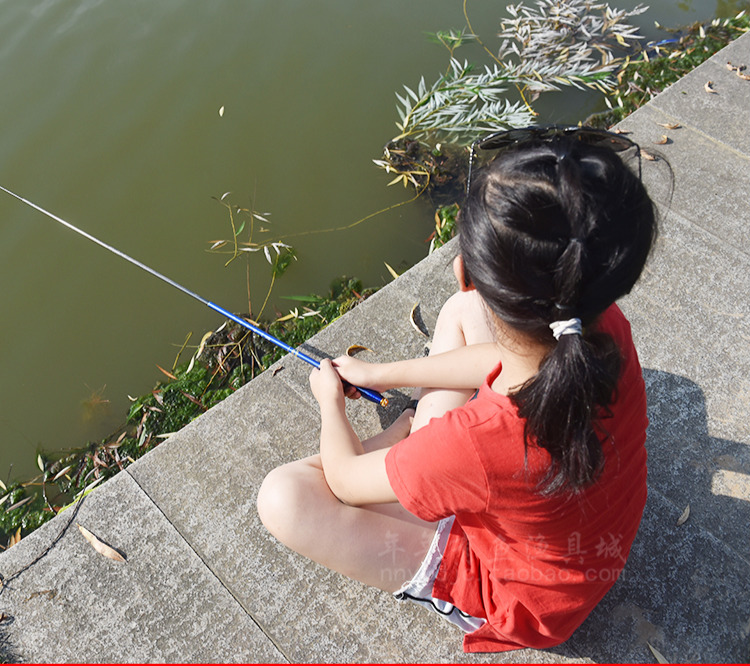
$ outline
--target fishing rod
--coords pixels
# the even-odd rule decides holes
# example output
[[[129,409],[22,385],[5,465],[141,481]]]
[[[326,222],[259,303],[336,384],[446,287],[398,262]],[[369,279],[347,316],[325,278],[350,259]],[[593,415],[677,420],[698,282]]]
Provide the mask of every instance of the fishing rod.
[[[208,300],[137,260],[30,201],[0,185],[0,189],[11,196],[84,237],[127,261],[205,305],[216,312],[238,324],[317,369],[320,369],[320,362],[301,351],[292,347],[255,325]],[[367,388],[355,387],[362,396],[371,401],[384,407],[388,405],[388,399],[377,392]]]

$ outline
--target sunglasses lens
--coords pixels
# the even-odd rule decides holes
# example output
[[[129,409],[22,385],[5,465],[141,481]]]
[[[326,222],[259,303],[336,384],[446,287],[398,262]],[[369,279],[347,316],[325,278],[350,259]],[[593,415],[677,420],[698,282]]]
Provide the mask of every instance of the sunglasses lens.
[[[590,145],[601,146],[617,152],[621,152],[629,149],[637,145],[627,138],[601,130],[579,130],[574,137]]]
[[[532,128],[526,129],[513,129],[497,133],[489,136],[484,139],[478,141],[476,145],[483,150],[494,150],[508,147],[514,144],[530,140],[536,135],[536,131]]]
[[[622,152],[632,148],[636,148],[638,159],[638,172],[640,178],[640,150],[637,144],[626,137],[604,130],[574,126],[549,126],[541,127],[517,128],[494,133],[473,143],[470,150],[469,169],[467,179],[467,194],[471,183],[471,174],[476,153],[476,149],[487,150],[502,150],[520,144],[528,142],[549,142],[562,137],[572,138],[588,145],[604,147],[615,152]]]
[[[509,147],[515,144],[531,141],[549,141],[555,138],[566,136],[574,138],[590,145],[600,145],[608,148],[616,152],[620,152],[632,148],[635,144],[627,138],[602,130],[576,127],[541,127],[539,128],[529,128],[513,129],[493,134],[476,142],[478,148],[484,150],[495,150]]]

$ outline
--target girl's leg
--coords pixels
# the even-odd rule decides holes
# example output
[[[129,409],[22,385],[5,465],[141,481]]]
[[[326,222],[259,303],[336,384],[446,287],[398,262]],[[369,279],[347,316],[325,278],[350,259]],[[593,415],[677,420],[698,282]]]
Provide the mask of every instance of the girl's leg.
[[[458,292],[448,299],[441,309],[436,325],[430,350],[430,356],[468,345],[492,342],[496,340],[484,302],[475,290]],[[419,429],[428,423],[431,418],[442,416],[446,412],[467,402],[473,394],[474,390],[420,389],[414,396],[420,398],[411,431]],[[488,366],[487,375],[494,368]]]
[[[384,512],[377,507],[354,507],[341,503],[330,490],[324,477],[320,459],[318,455],[284,465],[269,473],[258,492],[258,512],[266,528],[286,546],[315,561],[348,577],[392,593],[396,591],[417,572],[434,535],[435,525],[420,520],[395,503]]]
[[[259,491],[258,512],[267,529],[288,547],[325,566],[366,584],[394,593],[418,571],[435,533],[435,524],[422,521],[398,504],[355,507],[343,504],[330,492],[318,455],[281,466],[268,474]],[[436,354],[462,346],[494,340],[482,302],[475,291],[457,293],[446,302],[439,316],[430,353]],[[384,432],[363,443],[366,450],[390,446],[436,417],[466,402],[474,392],[425,389],[419,393],[420,401],[412,423],[409,411],[401,416]]]

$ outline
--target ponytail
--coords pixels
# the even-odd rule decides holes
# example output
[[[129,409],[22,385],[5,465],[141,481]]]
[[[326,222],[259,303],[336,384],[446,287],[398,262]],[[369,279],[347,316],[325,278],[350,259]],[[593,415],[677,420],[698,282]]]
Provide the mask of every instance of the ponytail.
[[[562,137],[552,141],[532,143],[502,152],[474,178],[461,218],[460,246],[466,274],[494,314],[507,325],[549,348],[536,374],[509,395],[525,422],[525,445],[543,447],[550,455],[550,465],[539,486],[544,493],[563,491],[578,492],[597,478],[603,467],[602,441],[608,436],[603,422],[615,397],[621,362],[619,350],[610,336],[597,330],[597,319],[614,301],[631,290],[641,272],[657,232],[654,207],[638,177],[610,149],[578,143]],[[582,329],[554,338],[550,325],[568,319],[579,321]]]
[[[540,484],[546,492],[551,493],[567,488],[578,490],[596,479],[602,468],[603,459],[600,438],[605,435],[600,423],[613,399],[620,370],[620,354],[610,336],[596,332],[583,335],[563,335],[541,363],[538,373],[512,394],[511,399],[517,407],[519,416],[525,419],[525,443],[536,442],[547,450],[551,458],[551,464]]]

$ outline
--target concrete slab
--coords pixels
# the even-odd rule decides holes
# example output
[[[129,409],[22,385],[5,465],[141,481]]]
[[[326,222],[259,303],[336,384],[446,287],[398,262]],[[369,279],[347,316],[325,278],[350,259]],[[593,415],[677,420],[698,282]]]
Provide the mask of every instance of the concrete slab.
[[[284,661],[280,653],[189,545],[125,471],[86,498],[75,517],[70,509],[23,540],[23,548],[15,547],[2,554],[1,567],[6,583],[0,603],[8,618],[0,625],[4,635],[0,647],[2,661],[53,662],[199,662],[260,660],[273,662]],[[117,563],[98,554],[81,535],[75,524],[79,523],[127,556],[127,562]],[[54,547],[36,564],[14,577],[54,542]],[[56,538],[73,516],[75,521],[57,542]]]
[[[750,106],[750,81],[743,80],[726,67],[726,63],[750,65],[750,41],[745,34],[652,100],[646,106],[678,119],[684,127],[700,132],[706,137],[747,157],[750,153],[750,134],[747,130],[748,110]],[[708,93],[704,87],[710,81],[716,93]],[[695,166],[702,166],[704,155],[700,153],[701,159]]]
[[[649,105],[637,111],[621,123],[622,128],[633,132],[643,149],[662,156],[669,163],[643,160],[644,179],[652,196],[661,203],[665,228],[670,226],[672,217],[676,215],[694,224],[746,254],[750,251],[750,208],[747,204],[747,197],[732,195],[750,191],[750,153],[741,153],[736,148],[708,135],[700,128],[681,125],[679,129],[667,130],[659,124],[675,122],[675,117]],[[670,199],[669,168],[673,173],[674,191]],[[668,136],[669,143],[664,145],[657,144],[664,136]],[[723,126],[718,123],[708,128],[719,130]],[[718,265],[714,265],[714,275],[720,271]],[[739,80],[750,90],[750,83]],[[748,120],[748,112],[744,110],[744,118]]]

